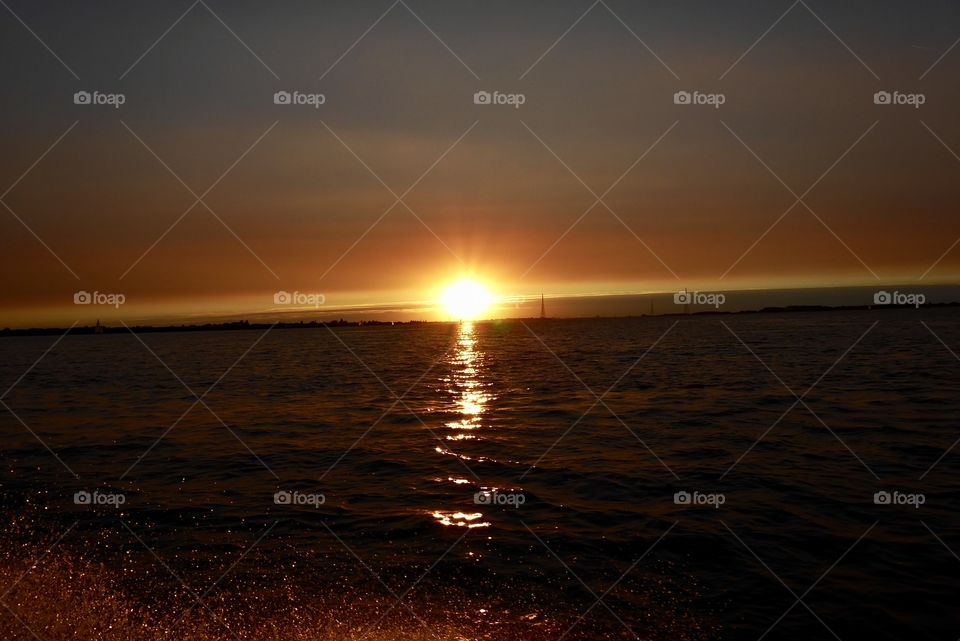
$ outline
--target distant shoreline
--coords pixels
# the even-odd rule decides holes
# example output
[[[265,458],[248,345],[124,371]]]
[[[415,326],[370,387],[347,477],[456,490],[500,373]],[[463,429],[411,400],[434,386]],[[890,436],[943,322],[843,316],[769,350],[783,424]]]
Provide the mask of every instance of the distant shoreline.
[[[280,329],[290,329],[354,327],[409,326],[455,323],[459,321],[428,321],[424,320],[394,321],[363,320],[352,321],[341,319],[332,321],[262,322],[252,323],[246,320],[216,323],[168,325],[86,326],[40,328],[0,329],[0,337],[59,335],[69,333],[81,335],[225,331]],[[557,318],[540,318],[536,317],[489,319],[473,321],[480,323],[522,321],[527,322],[639,318],[662,318],[689,316],[727,316],[778,313],[797,313],[843,311],[868,311],[940,308],[960,308],[960,302],[925,304],[920,308],[909,305],[846,305],[842,306],[800,305],[766,307],[756,310],[725,311],[719,310],[704,310],[687,313],[679,312],[650,315],[646,314],[613,316],[580,316]]]

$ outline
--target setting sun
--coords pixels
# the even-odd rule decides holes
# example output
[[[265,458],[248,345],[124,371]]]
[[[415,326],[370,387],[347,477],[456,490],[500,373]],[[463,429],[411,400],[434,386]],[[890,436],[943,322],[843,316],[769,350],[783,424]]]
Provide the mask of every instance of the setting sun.
[[[488,310],[493,300],[487,288],[482,284],[476,281],[468,279],[461,279],[446,287],[442,293],[440,301],[447,314],[452,318],[458,320],[475,320]]]

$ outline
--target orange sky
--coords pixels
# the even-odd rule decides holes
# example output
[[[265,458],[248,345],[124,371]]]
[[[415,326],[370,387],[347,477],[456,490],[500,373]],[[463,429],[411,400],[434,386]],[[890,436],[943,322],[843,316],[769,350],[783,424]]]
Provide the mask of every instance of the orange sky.
[[[110,18],[129,29],[122,42],[97,39],[100,17],[78,13],[86,39],[43,12],[24,7],[24,18],[44,34],[78,80],[10,16],[2,20],[3,69],[11,98],[0,121],[6,148],[0,162],[0,238],[0,327],[125,316],[156,320],[269,310],[277,290],[323,293],[328,307],[429,302],[443,283],[470,272],[504,296],[573,294],[897,283],[955,283],[960,272],[960,250],[948,251],[960,234],[960,176],[957,72],[960,55],[947,56],[921,80],[921,76],[947,47],[956,11],[932,8],[908,25],[886,4],[868,26],[839,11],[825,16],[856,55],[803,11],[791,16],[727,73],[728,69],[777,16],[758,4],[731,17],[704,3],[702,21],[666,8],[652,16],[624,7],[623,20],[641,31],[663,65],[609,14],[593,12],[530,69],[583,9],[561,3],[544,19],[505,4],[482,16],[425,3],[423,16],[456,56],[402,10],[389,16],[334,65],[376,16],[361,8],[346,8],[333,24],[291,18],[264,23],[254,6],[239,2],[228,17],[256,57],[207,15],[189,16],[123,77],[117,80],[157,37],[155,25],[173,21],[162,9],[145,25],[121,10]],[[126,94],[122,108],[73,105],[73,91],[97,87]],[[124,293],[122,310],[79,308],[71,302],[77,290]],[[273,91],[297,88],[326,95],[321,108],[272,104]],[[874,105],[873,92],[887,88],[924,93],[923,107]],[[479,89],[524,93],[522,107],[475,105],[472,96]],[[674,105],[674,91],[723,92],[722,108]],[[422,176],[401,203],[384,212]]]

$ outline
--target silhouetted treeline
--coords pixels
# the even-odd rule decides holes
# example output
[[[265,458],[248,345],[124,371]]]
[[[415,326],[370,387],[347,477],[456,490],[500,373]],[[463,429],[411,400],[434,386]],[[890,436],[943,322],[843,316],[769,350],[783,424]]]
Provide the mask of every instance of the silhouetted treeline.
[[[247,330],[265,330],[272,327],[282,329],[337,327],[386,326],[421,325],[437,321],[414,320],[410,321],[381,321],[373,320],[351,321],[340,319],[329,321],[308,321],[271,323],[242,321],[186,325],[154,326],[137,325],[133,326],[78,326],[71,329],[70,334],[114,334],[131,332],[148,333]],[[917,309],[914,305],[889,305],[830,306],[810,305],[795,305],[779,307],[767,307],[757,310],[726,311],[720,310],[700,310],[690,312],[690,316],[810,312]],[[0,336],[60,335],[66,332],[68,328],[31,328],[17,329],[5,328],[0,331]],[[960,307],[960,302],[924,304],[918,309],[956,307]],[[579,318],[561,319],[525,318],[499,319],[530,322],[561,320],[578,320]],[[648,317],[643,314],[612,317],[588,317],[593,318],[625,318]],[[672,312],[653,316],[676,316],[687,315],[682,312]]]
[[[246,320],[220,323],[188,324],[164,326],[137,325],[120,326],[78,326],[71,329],[70,334],[113,334],[133,332],[141,333],[190,332],[244,330],[265,330],[272,327],[278,329],[375,326],[406,325],[422,324],[426,322],[417,320],[404,322],[378,321],[374,320],[350,321],[340,319],[329,321],[307,321],[270,323],[260,322],[252,323]],[[66,333],[67,328],[31,328],[17,329],[5,328],[0,331],[0,336],[54,335]]]

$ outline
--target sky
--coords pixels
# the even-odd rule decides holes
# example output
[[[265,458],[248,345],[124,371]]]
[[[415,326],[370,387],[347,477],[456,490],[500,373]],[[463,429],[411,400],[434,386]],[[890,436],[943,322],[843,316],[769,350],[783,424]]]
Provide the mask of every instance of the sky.
[[[465,276],[479,280],[507,301],[497,313],[509,316],[515,299],[677,291],[956,284],[960,275],[960,124],[955,117],[960,101],[960,6],[951,2],[623,2],[437,2],[422,0],[351,2],[7,2],[0,10],[0,67],[5,95],[0,107],[0,327],[88,324],[96,319],[159,322],[305,311],[274,303],[277,292],[299,292],[324,302],[307,313],[360,315],[391,309],[396,317],[437,318],[431,307],[445,284]],[[123,304],[74,305],[77,292],[123,295]],[[322,95],[323,104],[275,104],[275,92]],[[76,91],[122,96],[123,104],[75,104]],[[475,93],[503,94],[513,104],[475,104]],[[905,104],[875,104],[876,92],[888,92]],[[707,104],[676,104],[678,91]]]

